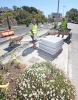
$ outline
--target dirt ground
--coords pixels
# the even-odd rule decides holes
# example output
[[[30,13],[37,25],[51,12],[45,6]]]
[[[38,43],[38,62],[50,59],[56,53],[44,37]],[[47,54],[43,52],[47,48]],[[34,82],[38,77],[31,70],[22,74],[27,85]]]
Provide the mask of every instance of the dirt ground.
[[[17,84],[17,80],[19,76],[24,70],[26,67],[26,66],[27,65],[16,62],[15,65],[13,62],[9,62],[11,63],[8,63],[4,65],[3,64],[3,68],[0,70],[0,73],[3,78],[3,83],[4,85],[8,83],[9,81],[10,85],[9,83],[9,89],[8,87],[7,93],[10,93],[10,98],[9,96],[7,100],[17,100],[15,99],[16,97],[16,90]]]

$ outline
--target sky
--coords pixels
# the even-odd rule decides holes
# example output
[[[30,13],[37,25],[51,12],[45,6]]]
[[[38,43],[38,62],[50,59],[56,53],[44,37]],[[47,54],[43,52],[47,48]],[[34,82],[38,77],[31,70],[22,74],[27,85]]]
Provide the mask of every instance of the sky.
[[[36,8],[44,12],[44,15],[47,16],[52,13],[52,12],[57,13],[58,1],[58,0],[0,0],[0,7],[4,7],[4,6],[12,9],[14,5],[15,6],[20,7],[24,6],[28,6],[31,7],[31,6]],[[68,10],[69,11],[71,8],[75,8],[78,9],[78,0],[59,0],[60,1],[59,4],[59,13],[62,13],[64,16]],[[64,6],[66,7],[63,7]]]

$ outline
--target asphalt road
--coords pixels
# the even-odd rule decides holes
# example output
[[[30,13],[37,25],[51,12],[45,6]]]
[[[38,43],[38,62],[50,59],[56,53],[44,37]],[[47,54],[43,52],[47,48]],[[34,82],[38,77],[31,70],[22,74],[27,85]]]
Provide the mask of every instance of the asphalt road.
[[[77,96],[76,95],[76,100],[78,100],[78,24],[70,24],[72,23],[68,24],[69,26],[72,30],[72,41],[70,45],[69,46],[69,65],[71,65],[67,67],[69,67],[69,72],[68,72],[71,79],[76,88],[76,92]]]

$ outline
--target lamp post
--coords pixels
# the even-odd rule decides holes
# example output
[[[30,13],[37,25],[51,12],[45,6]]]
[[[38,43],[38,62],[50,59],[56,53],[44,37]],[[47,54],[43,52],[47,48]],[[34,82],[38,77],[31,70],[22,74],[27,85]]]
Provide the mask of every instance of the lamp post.
[[[64,15],[64,10],[66,6],[63,6],[63,17]]]
[[[58,27],[58,21],[59,15],[58,17],[59,13],[59,4],[60,0],[58,0],[58,4],[57,11],[57,29]]]

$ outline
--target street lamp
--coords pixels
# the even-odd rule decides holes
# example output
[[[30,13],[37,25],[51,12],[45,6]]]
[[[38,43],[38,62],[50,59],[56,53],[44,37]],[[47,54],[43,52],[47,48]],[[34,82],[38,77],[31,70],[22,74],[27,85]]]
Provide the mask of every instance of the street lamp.
[[[64,10],[66,6],[63,6],[63,17],[64,15]]]
[[[59,13],[59,1],[61,0],[58,0],[58,4],[57,11],[57,29],[58,27],[58,21],[59,15],[58,17]]]

